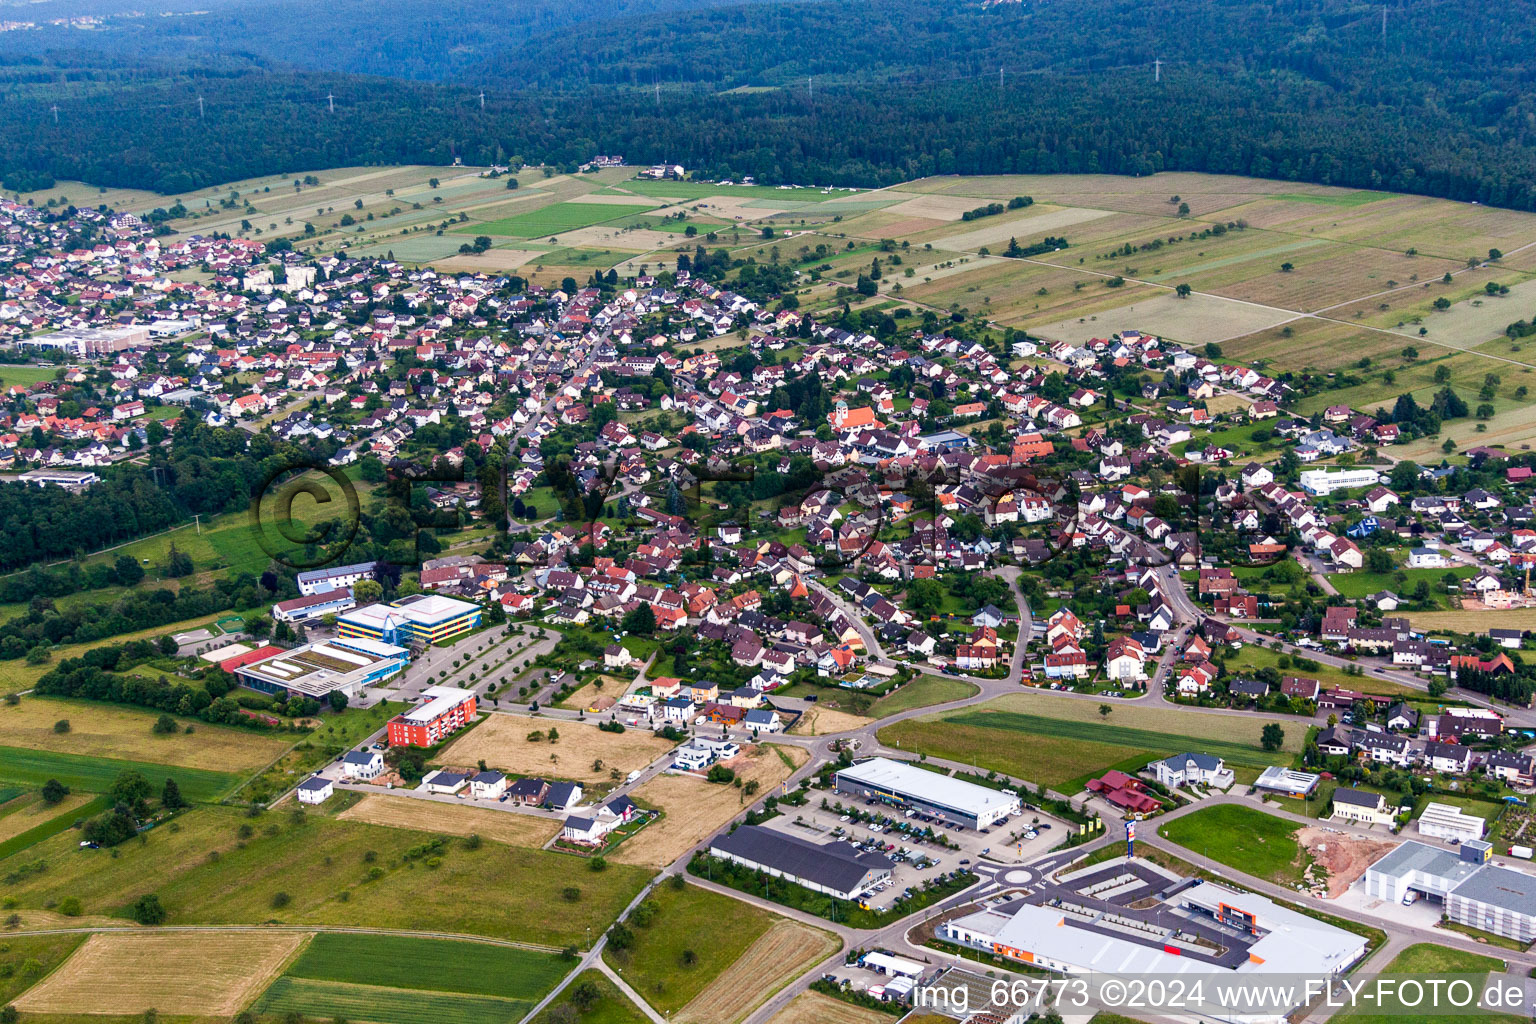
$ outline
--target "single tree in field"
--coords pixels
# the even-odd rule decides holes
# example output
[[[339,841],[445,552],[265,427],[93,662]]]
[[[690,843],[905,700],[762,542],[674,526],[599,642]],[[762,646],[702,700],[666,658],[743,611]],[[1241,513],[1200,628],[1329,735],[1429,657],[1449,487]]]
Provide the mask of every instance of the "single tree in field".
[[[1192,292],[1191,286],[1186,283],[1181,283],[1176,286],[1175,291],[1177,297],[1181,299],[1189,297]]]
[[[1263,726],[1261,733],[1261,745],[1265,751],[1277,751],[1282,747],[1284,740],[1284,731],[1280,724],[1272,722]]]
[[[1111,714],[1113,710],[1112,706],[1106,703],[1101,703],[1098,707],[1098,712],[1103,718],[1107,718]]]

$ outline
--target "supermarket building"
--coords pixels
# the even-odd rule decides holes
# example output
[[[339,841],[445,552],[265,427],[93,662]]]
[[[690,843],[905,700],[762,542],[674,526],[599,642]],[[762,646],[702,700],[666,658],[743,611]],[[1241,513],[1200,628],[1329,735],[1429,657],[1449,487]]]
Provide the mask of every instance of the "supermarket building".
[[[405,646],[415,645],[429,646],[477,628],[481,622],[482,608],[477,604],[433,594],[418,594],[402,598],[389,604],[372,604],[348,612],[337,619],[338,634],[343,637],[362,637]]]

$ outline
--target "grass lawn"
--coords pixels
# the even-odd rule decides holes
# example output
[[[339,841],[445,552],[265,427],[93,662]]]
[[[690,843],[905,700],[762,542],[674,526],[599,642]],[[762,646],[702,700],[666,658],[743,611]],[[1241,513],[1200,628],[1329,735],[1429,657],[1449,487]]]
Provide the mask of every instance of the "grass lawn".
[[[400,936],[373,936],[361,948],[353,936],[336,933],[318,933],[285,973],[292,977],[408,989],[424,989],[537,1001],[568,972],[570,966],[553,955],[512,947],[470,942]],[[428,975],[420,970],[421,963],[433,963],[433,969]]]
[[[1310,859],[1296,839],[1298,825],[1254,809],[1235,805],[1214,805],[1168,822],[1159,829],[1159,835],[1192,851],[1218,861],[1251,876],[1282,884],[1299,882]]]
[[[1411,594],[1420,581],[1427,583],[1431,597],[1438,607],[1447,607],[1447,595],[1440,581],[1448,573],[1460,579],[1475,575],[1476,569],[1470,566],[1455,566],[1443,569],[1401,569],[1403,580],[1399,583],[1396,572],[1379,574],[1360,570],[1347,573],[1329,574],[1328,580],[1340,594],[1354,600],[1385,589],[1404,596]]]
[[[773,922],[775,916],[764,910],[691,884],[679,891],[669,885],[656,888],[648,901],[656,906],[655,918],[645,927],[634,927],[635,943],[629,951],[604,953],[610,964],[623,971],[625,979],[658,1011],[669,1016],[682,1008],[722,972],[732,965]]]
[[[8,388],[17,385],[28,385],[42,381],[53,381],[59,367],[4,364],[0,364],[0,387]]]
[[[973,684],[952,678],[939,676],[922,676],[874,701],[869,713],[875,717],[884,717],[903,711],[966,698],[978,692],[978,687]]]
[[[649,1018],[598,969],[585,970],[534,1020],[533,1024],[552,1024],[557,1019],[556,1008],[570,1005],[576,1012],[577,1024],[648,1024]]]
[[[88,914],[122,914],[142,893],[157,892],[171,924],[245,924],[272,921],[294,925],[376,926],[510,938],[554,946],[579,945],[606,927],[646,881],[646,870],[616,863],[594,873],[558,854],[487,842],[474,849],[464,840],[308,813],[296,824],[289,813],[271,812],[253,819],[234,808],[204,806],[111,851],[80,851],[73,833],[56,836],[0,863],[0,878],[41,861],[44,870],[24,872],[6,891],[20,909],[41,909],[68,895],[79,898]],[[561,896],[568,885],[579,889],[573,902]]]
[[[1342,668],[1319,662],[1315,669],[1297,667],[1293,662],[1289,668],[1280,668],[1279,661],[1282,654],[1255,644],[1246,644],[1241,651],[1227,656],[1224,663],[1230,673],[1249,674],[1266,667],[1275,668],[1283,674],[1316,679],[1326,687],[1341,687],[1371,694],[1390,696],[1423,696],[1425,691],[1367,675],[1354,675],[1344,672]]]
[[[208,770],[169,766],[157,763],[0,746],[0,780],[37,788],[50,779],[56,779],[73,790],[105,793],[121,771],[137,769],[157,788],[168,778],[175,779],[183,795],[191,800],[204,801],[220,798],[240,780],[239,775]]]
[[[1505,962],[1495,958],[1426,943],[1408,946],[1381,970],[1384,974],[1405,975],[1420,979],[1430,976],[1463,975],[1484,975],[1505,970]],[[1457,1015],[1417,1012],[1409,1006],[1391,1012],[1391,1019],[1402,1024],[1426,1024],[1456,1020]],[[1385,1004],[1367,1010],[1347,1008],[1334,1015],[1333,1020],[1378,1018],[1391,1007]],[[1514,1014],[1478,1013],[1473,1017],[1463,1017],[1459,1019],[1475,1019],[1482,1024],[1516,1024],[1530,1018]]]
[[[317,768],[383,727],[389,718],[406,709],[407,705],[399,701],[385,701],[366,709],[349,709],[338,715],[325,712],[320,719],[321,725],[302,738],[285,753],[240,787],[237,794],[240,798],[264,802],[270,800],[301,780],[304,774]]]

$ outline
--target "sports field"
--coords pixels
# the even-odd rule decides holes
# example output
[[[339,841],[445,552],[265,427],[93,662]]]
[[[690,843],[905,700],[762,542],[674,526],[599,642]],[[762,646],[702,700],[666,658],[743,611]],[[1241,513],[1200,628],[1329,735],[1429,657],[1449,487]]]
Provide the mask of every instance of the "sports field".
[[[220,933],[105,933],[93,935],[58,969],[15,1001],[24,1013],[63,1014],[92,1014],[107,1008],[119,1014],[138,1014],[152,1009],[168,1015],[233,1016],[256,996],[307,937],[301,932],[264,933],[243,931]]]

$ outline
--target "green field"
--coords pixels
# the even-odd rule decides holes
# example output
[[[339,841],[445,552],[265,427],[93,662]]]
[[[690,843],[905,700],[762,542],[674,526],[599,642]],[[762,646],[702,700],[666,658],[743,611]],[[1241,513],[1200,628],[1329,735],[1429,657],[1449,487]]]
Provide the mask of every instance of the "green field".
[[[0,861],[71,828],[75,821],[89,818],[109,808],[110,803],[107,797],[99,796],[83,805],[62,811],[52,818],[26,831],[13,836],[0,843]]]
[[[192,800],[205,801],[219,798],[240,781],[240,777],[234,774],[207,770],[168,766],[155,763],[74,755],[48,751],[0,746],[0,781],[38,788],[50,779],[57,779],[69,788],[93,792],[106,792],[121,771],[132,769],[140,771],[154,785],[159,786],[168,778],[175,780],[183,795]]]
[[[537,1001],[569,971],[569,965],[550,954],[512,947],[460,941],[400,936],[373,936],[360,943],[356,936],[336,933],[318,933],[285,973],[290,977],[368,986],[431,990],[523,1000]],[[430,972],[422,970],[424,964],[432,964]]]
[[[596,203],[564,202],[484,223],[465,223],[453,229],[458,234],[502,236],[531,239],[557,236],[563,232],[623,218],[645,212],[644,208]]]
[[[773,914],[737,900],[690,884],[680,891],[669,886],[657,887],[647,901],[655,906],[655,917],[646,927],[634,927],[635,943],[629,951],[604,953],[610,964],[622,969],[626,979],[655,1009],[668,1016],[682,1008],[733,962],[772,924]]]
[[[257,1012],[276,1014],[299,1013],[306,1017],[362,1020],[384,1024],[516,1024],[533,1006],[527,1001],[433,991],[425,996],[421,990],[400,989],[281,977],[272,984],[256,1003]],[[435,975],[441,964],[419,964],[415,967],[427,976]]]
[[[1366,191],[1356,191],[1345,195],[1325,194],[1305,194],[1285,193],[1272,196],[1269,198],[1280,200],[1340,207],[1355,207],[1394,197],[1389,193]]]
[[[885,717],[899,712],[966,698],[978,692],[978,686],[956,679],[939,676],[922,676],[893,691],[874,702],[870,709],[870,714],[876,717]]]
[[[1296,839],[1299,825],[1252,808],[1228,804],[1207,807],[1168,822],[1159,829],[1159,835],[1192,851],[1220,862],[1251,876],[1282,884],[1300,882],[1311,858]]]
[[[1421,980],[1428,976],[1465,975],[1484,975],[1505,970],[1505,962],[1499,959],[1427,943],[1420,943],[1405,948],[1380,971],[1385,974],[1396,974],[1410,976]],[[1402,1024],[1424,1024],[1475,1019],[1481,1024],[1518,1024],[1531,1018],[1514,1014],[1480,1013],[1474,1016],[1423,1013],[1404,1007],[1392,1011],[1391,1019]],[[1380,1018],[1380,1011],[1388,1007],[1377,1007],[1375,1012],[1366,1012],[1347,1008],[1334,1015],[1333,1020]]]
[[[968,709],[932,718],[906,720],[879,730],[880,741],[905,749],[970,764],[1073,793],[1088,779],[1108,769],[1195,749],[1223,757],[1230,766],[1261,768],[1288,759],[1288,754],[1264,752],[1257,744],[1261,721],[1243,722],[1255,741],[1250,745],[1231,738],[1166,733],[1143,728],[1116,725],[1114,717],[1103,721],[1078,721],[1010,711]]]
[[[55,366],[40,366],[0,364],[0,387],[8,388],[17,385],[28,385],[42,381],[53,381],[58,370]]]
[[[563,1015],[564,1011],[557,1011],[557,1007],[570,1006],[575,1010],[578,1024],[648,1024],[649,1018],[599,970],[589,969],[577,976],[567,988],[535,1019],[534,1024],[552,1024]],[[579,1004],[579,994],[595,991],[596,995],[584,1009]]]
[[[18,909],[45,909],[68,895],[80,899],[86,913],[123,915],[140,894],[157,892],[170,924],[243,924],[271,921],[294,925],[370,926],[509,938],[552,946],[579,945],[605,928],[644,885],[646,870],[616,863],[597,873],[561,854],[491,843],[476,844],[428,833],[343,820],[312,812],[293,819],[290,813],[270,812],[251,818],[240,808],[206,805],[111,850],[80,850],[74,833],[59,834],[0,862],[0,877],[18,876],[5,890]],[[566,886],[578,889],[574,901],[563,896]]]

